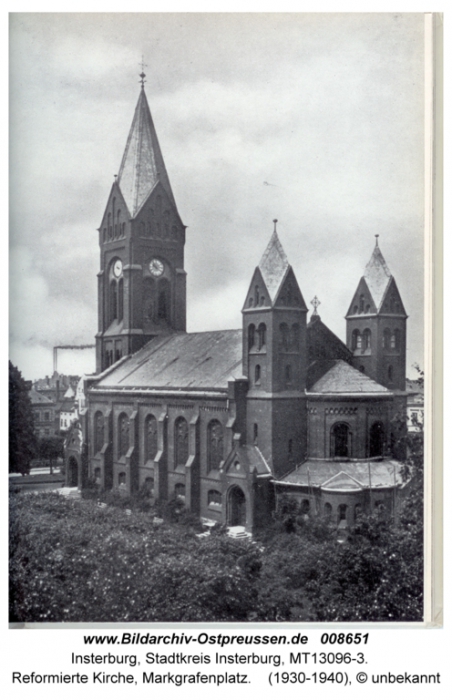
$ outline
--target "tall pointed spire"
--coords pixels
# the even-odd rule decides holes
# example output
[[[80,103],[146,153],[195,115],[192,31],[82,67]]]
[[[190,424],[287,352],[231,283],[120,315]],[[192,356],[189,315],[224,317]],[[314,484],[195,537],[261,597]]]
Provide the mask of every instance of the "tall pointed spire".
[[[274,223],[274,230],[268,245],[259,263],[259,268],[273,303],[278,291],[289,267],[289,263],[286,255],[278,236],[276,229],[277,220],[275,218]]]
[[[147,100],[144,88],[144,75],[142,72],[141,81],[141,89],[134,116],[118,175],[118,182],[131,216],[134,217],[158,182],[160,182],[175,206],[175,202]]]
[[[378,244],[378,236],[376,236],[376,243],[371,257],[365,269],[364,277],[377,309],[379,309],[389,284],[392,277],[391,273],[385,261]]]

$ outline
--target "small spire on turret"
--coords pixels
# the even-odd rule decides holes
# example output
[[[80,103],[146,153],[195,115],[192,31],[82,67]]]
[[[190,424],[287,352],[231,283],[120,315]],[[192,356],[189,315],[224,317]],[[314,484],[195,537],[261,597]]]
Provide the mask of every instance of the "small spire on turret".
[[[375,234],[376,241],[375,246],[377,249],[379,246],[378,242],[379,234]]]
[[[273,221],[274,225],[274,229],[273,233],[277,233],[276,225],[278,221],[279,220],[275,219]]]
[[[321,303],[319,299],[318,299],[316,295],[313,300],[310,302],[313,307],[314,307],[314,311],[312,312],[312,316],[319,316],[318,312],[317,311],[318,307]]]

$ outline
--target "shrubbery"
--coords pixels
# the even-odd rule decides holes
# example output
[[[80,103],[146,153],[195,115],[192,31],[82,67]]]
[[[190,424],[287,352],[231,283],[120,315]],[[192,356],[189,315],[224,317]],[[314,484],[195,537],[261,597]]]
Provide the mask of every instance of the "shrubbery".
[[[415,485],[405,502],[397,524],[375,516],[363,516],[349,533],[347,541],[339,543],[335,532],[324,520],[300,516],[297,505],[290,501],[282,503],[272,527],[256,542],[230,539],[224,533],[224,527],[213,528],[211,536],[199,539],[194,535],[200,524],[179,501],[153,505],[146,513],[131,507],[135,505],[119,494],[111,494],[111,507],[100,508],[95,500],[67,500],[53,493],[24,493],[11,496],[11,584],[10,605],[12,621],[275,621],[317,620],[322,621],[417,621],[422,619],[423,568],[422,551],[422,496],[419,485]],[[155,513],[164,516],[165,520],[154,520]]]

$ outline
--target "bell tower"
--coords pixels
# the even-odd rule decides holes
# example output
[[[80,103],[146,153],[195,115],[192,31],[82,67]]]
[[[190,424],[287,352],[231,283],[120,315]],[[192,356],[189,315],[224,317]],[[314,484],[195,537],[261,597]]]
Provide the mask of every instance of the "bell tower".
[[[307,309],[292,268],[289,264],[276,230],[276,219],[274,232],[258,266],[255,270],[243,308],[243,374],[248,377],[249,387],[247,398],[247,444],[258,446],[276,476],[280,476],[305,458],[306,449],[306,401],[305,396],[306,374],[306,319]]]
[[[96,337],[96,372],[101,372],[125,355],[134,353],[154,336],[186,330],[186,275],[184,268],[185,227],[179,215],[148,104],[144,87],[145,74],[141,73],[141,89],[118,174],[113,183],[99,230],[100,258],[100,271],[98,275],[98,331]]]
[[[353,365],[379,383],[392,390],[405,391],[406,373],[406,327],[407,315],[396,282],[389,269],[380,250],[377,235],[375,247],[357,288],[346,316],[347,332],[347,345],[353,354]]]

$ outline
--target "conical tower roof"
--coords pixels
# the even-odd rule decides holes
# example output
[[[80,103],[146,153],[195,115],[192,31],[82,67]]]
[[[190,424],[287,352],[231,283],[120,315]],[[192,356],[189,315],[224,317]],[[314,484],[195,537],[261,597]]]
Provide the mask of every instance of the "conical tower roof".
[[[156,133],[144,88],[142,86],[134,115],[133,120],[118,175],[118,183],[130,213],[134,217],[158,182],[163,186],[175,207],[176,205]]]
[[[263,278],[273,303],[289,268],[289,262],[279,239],[275,228],[268,245],[262,257],[258,266]]]
[[[386,291],[392,278],[391,273],[386,263],[379,247],[377,238],[375,247],[371,257],[365,269],[364,277],[377,309],[379,309],[383,300]]]

